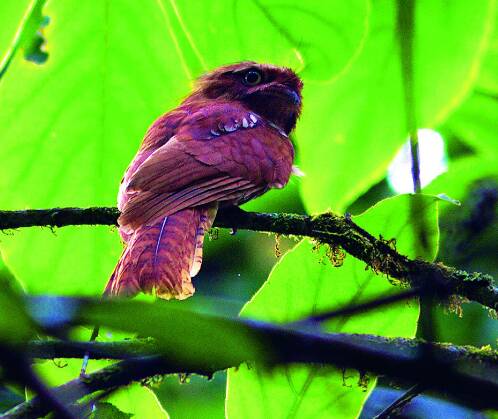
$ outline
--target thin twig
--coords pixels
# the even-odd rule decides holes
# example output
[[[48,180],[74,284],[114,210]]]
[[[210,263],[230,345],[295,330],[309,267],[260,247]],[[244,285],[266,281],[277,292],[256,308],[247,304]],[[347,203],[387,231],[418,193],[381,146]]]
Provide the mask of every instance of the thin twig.
[[[398,293],[374,298],[356,305],[347,305],[344,307],[310,316],[304,318],[295,322],[289,324],[295,327],[298,326],[311,325],[324,322],[332,319],[366,312],[377,308],[386,306],[420,296],[425,293],[422,289],[416,288],[411,288]]]
[[[392,415],[397,415],[402,412],[402,409],[408,404],[416,397],[425,391],[426,387],[420,384],[416,384],[409,389],[398,398],[384,410],[380,414],[376,415],[373,419],[388,419],[392,417],[397,417]]]

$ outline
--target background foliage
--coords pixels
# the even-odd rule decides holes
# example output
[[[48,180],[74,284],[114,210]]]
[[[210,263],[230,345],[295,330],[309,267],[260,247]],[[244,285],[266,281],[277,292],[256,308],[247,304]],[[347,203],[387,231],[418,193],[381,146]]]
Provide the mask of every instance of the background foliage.
[[[299,72],[305,82],[303,116],[294,137],[299,165],[307,176],[295,180],[283,191],[274,191],[245,206],[251,210],[296,212],[347,211],[357,214],[381,201],[355,220],[369,232],[398,240],[398,250],[415,257],[435,258],[441,229],[438,260],[461,267],[497,274],[496,260],[489,256],[496,245],[497,156],[498,108],[498,38],[496,1],[453,2],[420,0],[416,2],[413,29],[402,25],[399,12],[407,3],[388,0],[321,1],[227,0],[197,2],[166,0],[127,1],[9,0],[0,3],[2,22],[0,33],[0,162],[0,209],[114,205],[120,179],[150,122],[177,104],[188,92],[196,75],[219,65],[247,59],[290,66]],[[377,294],[393,287],[349,256],[341,268],[332,268],[322,248],[315,252],[306,240],[277,260],[274,239],[240,231],[234,238],[221,231],[217,240],[208,243],[203,271],[194,281],[198,292],[185,306],[215,307],[228,314],[236,314],[245,304],[242,315],[279,322]],[[115,229],[104,227],[73,227],[53,231],[37,227],[1,236],[0,246],[5,263],[27,292],[35,294],[99,295],[122,249]],[[227,413],[231,417],[284,417],[310,417],[319,408],[325,417],[337,417],[337,410],[355,417],[376,381],[360,386],[343,387],[341,371],[322,376],[304,366],[258,379],[259,372],[242,368],[229,374]],[[443,193],[462,202],[462,207],[442,202],[438,213],[436,199],[424,197],[432,248],[424,254],[417,253],[407,195],[380,201],[395,194],[385,183],[386,168],[408,136],[410,116],[420,128],[438,129],[445,138],[450,168],[423,191],[434,195]],[[155,391],[171,417],[223,417],[225,377],[220,373],[210,382],[194,377],[188,385],[178,383],[178,377],[169,377]],[[340,324],[326,325],[328,331],[370,332],[387,336],[415,336],[418,308],[412,303],[399,305]],[[498,334],[482,309],[466,305],[463,320],[441,312],[437,329],[439,339],[461,343],[495,345]],[[406,102],[407,78],[400,47],[413,30],[413,103]],[[76,374],[47,361],[41,370],[54,384]],[[145,404],[138,417],[158,417],[157,402]],[[261,399],[292,399],[289,394],[297,396],[289,405],[265,405]],[[144,393],[136,397],[150,397],[150,391],[135,385],[126,391]],[[332,387],[340,402],[331,408],[327,394]],[[112,402],[133,414],[132,408],[116,395]],[[279,244],[283,252],[295,244],[286,238]],[[89,331],[83,330],[77,334],[84,339]]]

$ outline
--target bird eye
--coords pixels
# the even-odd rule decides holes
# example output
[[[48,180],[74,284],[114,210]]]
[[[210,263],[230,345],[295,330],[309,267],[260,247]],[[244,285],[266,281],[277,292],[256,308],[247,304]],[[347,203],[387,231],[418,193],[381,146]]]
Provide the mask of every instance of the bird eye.
[[[260,83],[262,79],[262,76],[260,72],[256,70],[250,70],[245,73],[243,80],[243,84],[250,86],[254,86]]]

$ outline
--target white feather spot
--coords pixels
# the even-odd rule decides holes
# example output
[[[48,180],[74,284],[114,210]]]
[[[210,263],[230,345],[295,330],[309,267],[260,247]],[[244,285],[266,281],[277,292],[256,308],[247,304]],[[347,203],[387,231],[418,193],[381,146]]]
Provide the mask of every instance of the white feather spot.
[[[226,132],[232,132],[236,130],[237,128],[236,126],[232,125],[225,125],[224,128]]]
[[[284,186],[284,184],[280,183],[276,182],[278,183],[275,183],[271,186],[274,188],[278,189],[282,189]]]
[[[220,133],[212,129],[210,130],[212,131],[210,131],[212,135],[217,136],[221,135],[220,134]]]
[[[242,127],[244,128],[248,128],[249,124],[246,118],[243,118],[242,121]]]
[[[297,176],[300,177],[306,176],[305,175],[305,174],[298,166],[294,165],[292,167],[292,173]]]
[[[253,114],[251,113],[250,112],[249,117],[252,121],[254,123],[258,122],[257,121],[257,117]]]

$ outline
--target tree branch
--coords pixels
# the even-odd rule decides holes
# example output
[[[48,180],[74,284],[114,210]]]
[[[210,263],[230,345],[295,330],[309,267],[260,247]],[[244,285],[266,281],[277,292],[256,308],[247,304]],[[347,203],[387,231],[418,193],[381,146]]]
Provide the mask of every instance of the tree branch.
[[[466,404],[479,408],[498,408],[498,401],[495,396],[498,391],[498,354],[494,351],[452,345],[434,344],[434,362],[430,364],[420,357],[422,342],[413,339],[387,338],[370,335],[326,334],[303,332],[259,322],[250,322],[251,328],[263,338],[268,350],[276,354],[274,365],[286,365],[296,363],[309,363],[356,369],[403,379],[426,385],[428,389],[450,394]],[[201,356],[197,365],[193,365],[187,370],[165,356],[159,356],[160,347],[156,346],[153,339],[135,339],[121,342],[83,342],[37,341],[28,344],[28,353],[35,358],[81,358],[88,350],[94,359],[126,359],[91,374],[85,378],[78,378],[54,389],[55,394],[69,403],[75,402],[85,395],[110,388],[127,385],[133,381],[139,381],[158,374],[183,373],[194,373],[211,376],[217,371],[235,366],[247,360],[242,359],[232,365],[220,365],[218,360],[205,359]],[[40,398],[36,397],[11,410],[1,417],[16,418],[26,418],[42,416],[48,413],[50,409]]]
[[[279,213],[262,213],[246,212],[238,208],[220,209],[214,226],[308,237],[336,246],[340,246],[348,253],[364,262],[374,271],[386,274],[401,281],[407,282],[412,286],[430,286],[442,289],[449,293],[454,294],[479,303],[493,310],[498,310],[498,289],[494,286],[492,277],[481,273],[470,273],[446,266],[441,263],[431,263],[420,260],[412,260],[394,250],[385,240],[375,238],[353,222],[349,218],[330,213],[314,216]],[[59,208],[40,210],[0,211],[0,230],[37,226],[60,227],[74,225],[116,225],[119,212],[115,207],[94,207],[92,208]]]

